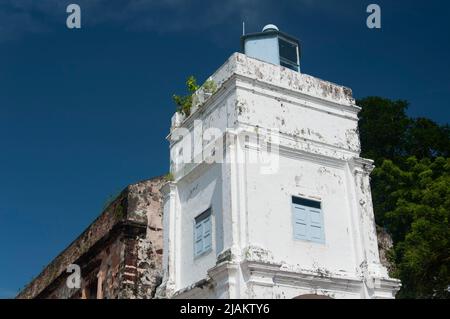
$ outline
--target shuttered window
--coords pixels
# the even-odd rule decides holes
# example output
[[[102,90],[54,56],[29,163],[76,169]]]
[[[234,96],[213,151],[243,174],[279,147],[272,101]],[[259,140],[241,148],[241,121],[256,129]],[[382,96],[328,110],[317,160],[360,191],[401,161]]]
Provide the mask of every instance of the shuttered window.
[[[323,213],[321,207],[321,203],[317,201],[314,201],[297,197],[292,197],[293,223],[294,238],[297,240],[302,240],[320,243],[325,243],[324,224]]]
[[[203,213],[195,218],[194,235],[194,256],[198,256],[209,251],[211,249],[212,245],[211,222],[211,210],[209,209]]]
[[[279,48],[280,64],[281,65],[295,71],[299,71],[299,61],[298,48],[298,44],[295,43],[284,39],[283,38],[279,38],[278,40],[279,44]]]

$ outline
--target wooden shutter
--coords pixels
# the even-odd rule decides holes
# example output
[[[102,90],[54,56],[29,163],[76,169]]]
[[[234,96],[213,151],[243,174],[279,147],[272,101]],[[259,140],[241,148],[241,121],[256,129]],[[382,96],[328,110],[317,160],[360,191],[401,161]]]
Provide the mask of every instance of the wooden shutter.
[[[302,240],[307,240],[308,238],[308,213],[307,209],[303,206],[298,205],[294,204],[293,206],[294,212],[294,233],[295,239]]]
[[[212,239],[211,232],[211,216],[210,216],[204,220],[203,223],[203,238],[204,246],[203,244],[204,251],[206,251],[211,248]]]
[[[320,243],[325,243],[324,225],[323,214],[320,202],[294,197],[293,198],[292,208],[293,210],[293,226],[294,238],[297,240],[303,240]]]
[[[198,255],[202,253],[203,251],[203,223],[201,222],[195,225],[194,238],[195,242],[194,245],[195,255]]]

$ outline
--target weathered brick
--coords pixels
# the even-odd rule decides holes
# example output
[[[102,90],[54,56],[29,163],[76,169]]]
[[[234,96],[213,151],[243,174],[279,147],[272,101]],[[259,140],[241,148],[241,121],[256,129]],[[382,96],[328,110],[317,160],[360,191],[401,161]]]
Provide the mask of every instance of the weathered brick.
[[[155,245],[160,252],[162,248],[162,214],[160,188],[166,181],[162,176],[128,186],[100,215],[82,234],[59,255],[33,280],[20,292],[16,298],[38,298],[67,299],[91,298],[90,294],[110,299],[123,298],[152,298],[161,275],[161,256],[153,253]],[[76,264],[80,266],[82,273],[82,282],[81,289],[72,289],[67,287],[66,282],[68,274],[66,270],[69,264]],[[98,281],[101,281],[101,291],[97,291]]]

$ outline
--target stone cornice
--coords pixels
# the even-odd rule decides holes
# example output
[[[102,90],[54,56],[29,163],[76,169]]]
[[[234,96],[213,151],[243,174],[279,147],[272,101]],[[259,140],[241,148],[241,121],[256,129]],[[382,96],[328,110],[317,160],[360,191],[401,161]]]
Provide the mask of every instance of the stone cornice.
[[[373,170],[375,167],[373,163],[375,162],[372,160],[359,157],[354,157],[350,162],[349,160],[350,169],[351,169],[353,173],[365,174],[370,175]]]
[[[274,284],[281,284],[295,287],[307,285],[315,288],[319,287],[322,289],[333,289],[346,290],[354,292],[357,292],[361,289],[363,282],[361,278],[348,275],[325,274],[299,270],[295,271],[285,269],[277,263],[269,263],[254,261],[246,261],[242,263],[242,267],[256,276],[268,276],[273,278]]]
[[[251,84],[251,85],[278,91],[284,95],[291,96],[312,101],[336,110],[349,112],[356,115],[361,108],[356,105],[350,89],[339,85],[304,74],[290,70],[281,66],[275,65],[257,60],[240,53],[235,53],[210,77],[217,85],[218,91],[210,97],[205,99],[203,104],[196,106],[194,112],[186,118],[180,118],[180,126],[189,127],[190,123],[202,112],[207,112],[211,106],[215,107],[219,99],[230,92],[234,88],[230,83],[235,83],[237,87],[244,89],[249,89],[244,86],[237,84],[238,80]],[[338,116],[349,117],[338,113],[334,114]],[[170,141],[170,134],[166,137]]]

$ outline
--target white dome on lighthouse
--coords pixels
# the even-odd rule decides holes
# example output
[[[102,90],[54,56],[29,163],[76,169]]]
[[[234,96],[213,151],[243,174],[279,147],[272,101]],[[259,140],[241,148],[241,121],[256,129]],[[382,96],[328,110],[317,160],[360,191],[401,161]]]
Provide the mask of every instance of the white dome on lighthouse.
[[[278,27],[276,25],[272,24],[267,24],[267,25],[263,27],[262,32],[271,31],[279,31]]]

